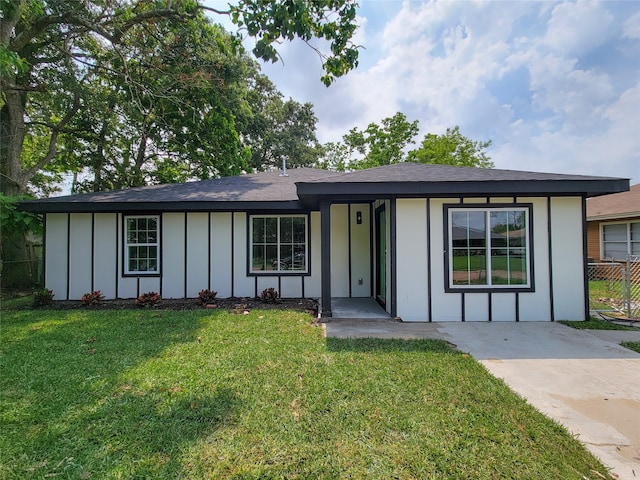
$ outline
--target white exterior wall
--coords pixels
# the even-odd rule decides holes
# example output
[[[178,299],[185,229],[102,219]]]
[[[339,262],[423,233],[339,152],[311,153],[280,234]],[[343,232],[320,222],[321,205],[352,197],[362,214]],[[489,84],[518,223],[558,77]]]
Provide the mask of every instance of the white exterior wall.
[[[396,203],[397,249],[396,257],[397,279],[397,315],[405,321],[428,321],[428,260],[427,251],[429,243],[427,237],[427,199],[398,199]]]
[[[369,204],[352,204],[350,207],[351,213],[349,221],[351,225],[350,252],[351,256],[350,260],[351,264],[351,297],[371,297],[371,237],[370,208]],[[361,215],[361,224],[357,224],[357,217],[359,211]]]
[[[231,280],[233,270],[231,250],[232,252],[232,214],[227,212],[219,213],[211,213],[211,228],[210,232],[211,244],[211,290],[216,291],[220,298],[227,298],[232,296]]]
[[[46,214],[45,247],[45,286],[53,291],[55,300],[64,300],[68,298],[67,285],[68,241],[68,214]]]
[[[583,241],[584,237],[581,198],[577,197],[563,197],[551,199],[551,216],[552,248],[553,284],[554,312],[555,320],[583,320],[585,315],[585,294],[583,285],[585,262],[583,248]]]
[[[119,261],[114,261],[117,256],[117,229],[118,215],[114,213],[98,213],[94,215],[94,232],[93,237],[94,251],[98,254],[94,254],[94,289],[99,290],[107,298],[116,298],[116,278]]]
[[[331,295],[334,297],[349,297],[349,248],[348,225],[348,207],[344,204],[337,204],[330,207],[331,227]]]
[[[161,257],[162,289],[161,294],[163,298],[183,298],[186,296],[185,287],[185,275],[186,271],[185,254],[185,229],[186,215],[183,213],[163,213],[161,220]]]
[[[458,203],[459,199],[432,199],[430,202],[430,224],[431,242],[430,246],[431,262],[431,283],[432,321],[460,321],[462,317],[462,303],[461,294],[457,293],[445,293],[444,277],[445,267],[444,257],[446,248],[444,244],[443,225],[444,220],[443,215],[443,205],[446,203]]]
[[[321,216],[320,212],[311,212],[310,219],[310,226],[311,230],[310,239],[310,259],[311,275],[303,276],[304,288],[304,297],[321,298]],[[284,292],[288,293],[288,289]]]
[[[532,198],[520,197],[516,199],[520,203],[533,203],[533,225],[532,248],[534,266],[533,276],[535,287],[535,292],[523,292],[519,294],[519,321],[547,321],[551,319],[550,289],[550,281],[548,253],[549,238],[548,233],[548,215],[547,211],[548,205],[546,198]]]
[[[209,287],[209,213],[205,212],[192,212],[187,214],[187,241],[186,256],[187,287],[186,298],[197,298],[198,292]]]

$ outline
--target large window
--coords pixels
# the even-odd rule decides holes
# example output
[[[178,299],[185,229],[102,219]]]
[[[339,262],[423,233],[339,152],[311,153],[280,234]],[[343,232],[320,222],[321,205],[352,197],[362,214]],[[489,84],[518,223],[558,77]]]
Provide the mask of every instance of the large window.
[[[488,208],[458,207],[449,206],[447,210],[448,230],[448,253],[447,257],[449,282],[448,287],[452,289],[483,289],[527,288],[531,288],[529,207]]]
[[[285,216],[250,216],[250,265],[251,273],[273,273],[277,272],[292,273],[304,273],[308,272],[307,253],[308,249],[307,232],[307,216],[293,215]]]
[[[124,266],[125,274],[159,274],[159,216],[127,216],[125,219],[125,229]]]
[[[623,260],[629,255],[640,255],[640,221],[632,222],[606,224],[602,224],[601,240],[602,238],[602,258]]]

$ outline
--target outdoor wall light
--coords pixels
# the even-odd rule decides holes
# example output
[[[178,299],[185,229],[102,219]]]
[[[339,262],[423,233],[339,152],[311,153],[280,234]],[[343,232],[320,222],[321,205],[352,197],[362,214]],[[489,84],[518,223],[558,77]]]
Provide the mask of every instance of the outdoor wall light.
[[[357,211],[356,214],[356,220],[357,224],[362,224],[362,213],[361,211]]]

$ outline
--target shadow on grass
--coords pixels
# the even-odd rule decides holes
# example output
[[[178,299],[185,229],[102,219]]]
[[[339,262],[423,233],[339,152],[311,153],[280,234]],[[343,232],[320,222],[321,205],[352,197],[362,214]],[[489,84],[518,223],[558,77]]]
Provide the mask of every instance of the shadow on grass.
[[[434,339],[389,339],[367,338],[343,338],[327,337],[326,342],[327,350],[334,352],[355,352],[380,353],[405,351],[406,352],[445,353],[461,353],[453,348],[446,341]]]
[[[179,350],[198,343],[197,333],[205,316],[202,312],[186,313],[110,312],[88,315],[80,312],[38,311],[31,312],[22,311],[4,316],[1,347],[3,360],[0,413],[0,449],[3,453],[0,478],[27,478],[60,475],[71,478],[131,477],[152,478],[185,476],[182,455],[194,442],[232,420],[241,403],[236,394],[224,386],[190,383],[181,376],[180,365],[170,357]]]

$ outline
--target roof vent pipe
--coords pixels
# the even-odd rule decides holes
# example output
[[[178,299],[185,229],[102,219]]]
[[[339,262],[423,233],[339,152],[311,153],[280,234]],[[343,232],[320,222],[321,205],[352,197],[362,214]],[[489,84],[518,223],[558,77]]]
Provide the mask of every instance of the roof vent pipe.
[[[282,172],[280,176],[287,177],[288,175],[286,165],[286,158],[283,158],[282,161]]]

